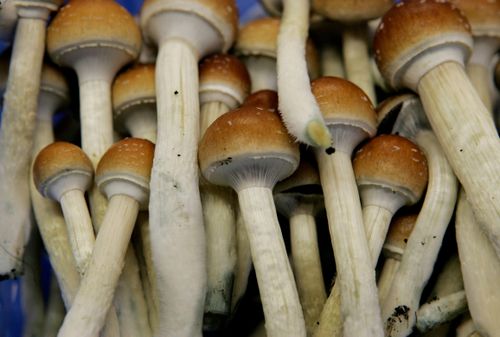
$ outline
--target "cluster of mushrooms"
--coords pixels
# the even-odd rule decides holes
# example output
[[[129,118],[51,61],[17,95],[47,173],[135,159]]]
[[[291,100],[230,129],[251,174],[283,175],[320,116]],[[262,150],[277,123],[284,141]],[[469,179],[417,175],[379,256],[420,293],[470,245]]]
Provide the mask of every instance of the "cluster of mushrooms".
[[[136,18],[113,0],[3,0],[0,6],[0,89],[3,110],[0,133],[0,280],[22,276],[25,318],[24,336],[137,337],[265,336],[269,337],[500,336],[500,144],[495,121],[499,96],[500,0],[380,0],[358,1],[320,0],[261,0],[269,15],[240,25],[235,0],[146,0]],[[54,115],[77,105],[79,134],[65,137],[55,133]],[[48,302],[39,292],[41,238],[54,272]],[[264,319],[260,325],[233,324],[260,315],[248,308],[255,276]]]

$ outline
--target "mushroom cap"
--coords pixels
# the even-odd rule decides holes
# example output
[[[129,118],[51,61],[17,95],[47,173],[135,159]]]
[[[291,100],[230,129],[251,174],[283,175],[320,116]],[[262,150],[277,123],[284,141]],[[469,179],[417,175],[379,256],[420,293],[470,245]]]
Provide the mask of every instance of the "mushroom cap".
[[[156,104],[155,73],[155,64],[137,64],[137,65],[118,75],[113,83],[112,89],[113,105],[114,115],[115,119],[120,119],[124,113],[126,111],[132,106],[147,104]]]
[[[253,106],[276,111],[278,108],[278,95],[276,91],[267,89],[263,89],[265,90],[260,90],[253,93],[248,96],[243,103],[242,106]]]
[[[55,200],[59,200],[66,191],[77,189],[84,191],[91,185],[93,173],[93,166],[91,161],[81,148],[70,143],[64,142],[55,142],[42,149],[38,154],[33,165],[33,177],[35,185],[39,192],[45,197],[49,197]]]
[[[392,0],[367,0],[363,1],[355,0],[312,0],[312,6],[313,10],[332,20],[347,22],[354,22],[367,21],[382,16],[391,6],[393,2]]]
[[[404,0],[393,6],[384,16],[375,34],[374,41],[375,59],[382,75],[391,86],[395,88],[407,86],[416,91],[420,77],[436,66],[448,61],[464,62],[470,55],[472,48],[472,38],[468,21],[455,6],[445,1],[437,0],[422,1],[418,0]]]
[[[322,77],[312,82],[311,87],[313,93],[320,108],[327,125],[340,124],[345,124],[360,128],[370,135],[374,135],[377,127],[377,117],[372,104],[366,94],[358,86],[344,79],[333,77]]]
[[[154,16],[168,12],[172,13],[177,12],[192,14],[205,21],[216,30],[222,39],[222,49],[224,52],[228,50],[235,40],[238,28],[238,9],[234,0],[171,0],[167,1],[163,0],[145,0],[141,12],[141,25],[146,36],[150,33],[146,28],[151,22]],[[181,30],[185,27],[179,27]]]
[[[467,18],[471,27],[473,36],[488,36],[500,38],[500,0],[452,0],[450,1],[459,8]]]
[[[383,248],[386,255],[394,257],[401,257],[403,254],[412,231],[417,220],[418,214],[404,214],[400,215],[397,215],[392,219],[385,242]]]
[[[249,94],[251,85],[249,74],[244,64],[237,57],[227,54],[216,54],[203,60],[199,67],[199,80],[200,104],[212,101],[222,101],[228,106],[233,109],[240,105]]]
[[[244,106],[239,109],[230,111],[214,121],[206,131],[199,145],[199,161],[202,174],[210,183],[226,186],[230,186],[237,190],[245,186],[258,186],[273,187],[276,182],[285,178],[292,174],[298,166],[300,157],[298,145],[291,138],[276,111],[252,106]]]
[[[45,63],[42,68],[40,87],[40,91],[43,91],[51,93],[57,96],[64,101],[69,101],[70,97],[69,92],[69,88],[66,79],[59,69],[51,64]]]
[[[142,208],[147,207],[149,196],[149,183],[150,179],[154,153],[154,144],[148,140],[136,138],[126,138],[111,146],[102,157],[97,166],[95,180],[97,185],[104,194],[109,198],[117,194],[125,194],[138,201]]]
[[[121,51],[132,59],[138,56],[141,45],[141,33],[135,21],[128,11],[114,1],[110,0],[95,0],[91,1],[81,0],[71,0],[68,4],[61,8],[47,29],[47,49],[53,60],[57,63],[61,63],[64,54],[82,48],[110,48]]]
[[[428,174],[427,161],[425,156],[418,146],[407,139],[397,135],[381,135],[372,139],[356,152],[353,162],[353,167],[356,178],[357,184],[360,188],[367,186],[374,186],[380,188],[389,190],[405,197],[408,205],[416,203],[420,199],[427,184]]]

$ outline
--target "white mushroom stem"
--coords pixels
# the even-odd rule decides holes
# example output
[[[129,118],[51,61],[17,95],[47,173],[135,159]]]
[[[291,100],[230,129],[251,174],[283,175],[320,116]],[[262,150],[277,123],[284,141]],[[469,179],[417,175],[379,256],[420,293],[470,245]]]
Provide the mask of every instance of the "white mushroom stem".
[[[226,103],[216,101],[210,101],[212,102],[202,103],[200,111],[200,138],[204,134],[207,128],[219,117],[230,110]]]
[[[322,76],[331,76],[343,78],[345,77],[345,72],[344,70],[342,57],[340,51],[335,46],[326,44],[319,49],[320,53],[320,60],[321,64]]]
[[[340,293],[342,309],[343,333],[348,336],[382,336],[383,332],[375,280],[375,271],[371,259],[363,224],[361,207],[350,155],[338,148],[335,153],[329,155],[322,151],[317,151],[317,158],[324,195],[328,221],[330,229],[338,274],[337,281]]]
[[[321,265],[318,243],[316,223],[314,216],[315,211],[313,205],[301,205],[290,217],[290,234],[292,258],[293,269],[304,316],[307,332],[310,337],[323,308],[326,298],[326,293]]]
[[[343,56],[345,71],[347,80],[351,81],[362,89],[370,99],[370,100],[375,106],[377,103],[373,79],[371,73],[371,62],[368,49],[368,40],[367,24],[360,24],[358,25],[348,26],[342,31]]]
[[[83,337],[97,337],[104,324],[107,312],[111,305],[116,286],[123,267],[125,256],[139,208],[138,202],[128,196],[122,195],[117,195],[110,198],[109,206],[96,240],[92,257],[73,304],[66,316],[58,335],[60,337],[74,336]]]
[[[124,123],[125,127],[128,131],[132,137],[146,139],[156,144],[157,132],[157,118],[156,111],[151,111],[151,107],[145,107],[143,111],[139,110],[139,108],[134,108],[137,110],[131,113],[125,118]]]
[[[249,275],[252,269],[252,261],[250,249],[250,245],[243,217],[238,207],[236,211],[236,237],[237,257],[233,287],[231,302],[231,306],[233,313],[237,306],[241,298],[244,296],[247,288]]]
[[[459,315],[467,311],[467,301],[464,290],[462,290],[443,297],[423,305],[419,308],[416,314],[416,327],[421,332],[427,331],[439,325],[450,321]]]
[[[341,308],[340,301],[340,287],[335,283],[325,303],[319,319],[315,330],[313,334],[314,337],[333,337],[331,336],[339,337],[343,336],[343,329]]]
[[[456,214],[456,234],[463,277],[470,313],[478,332],[482,335],[487,336],[495,336],[500,330],[500,323],[498,317],[498,313],[500,309],[500,296],[498,296],[498,287],[495,286],[500,278],[500,262],[485,234],[479,226],[470,206],[466,195],[461,191]]]
[[[262,56],[251,55],[242,57],[245,64],[249,73],[251,81],[251,92],[253,93],[262,90],[272,90],[277,91],[278,87],[277,82],[277,78],[276,59],[268,56]]]
[[[411,332],[415,322],[415,313],[418,309],[421,294],[433,270],[434,264],[441,246],[444,234],[453,213],[457,192],[457,182],[454,174],[432,131],[423,130],[417,133],[415,141],[423,151],[428,161],[429,173],[429,180],[424,202],[411,235],[408,240],[406,249],[402,257],[401,263],[393,280],[391,288],[387,297],[382,304],[382,315],[386,329],[386,336],[406,336]]]
[[[206,245],[198,183],[197,151],[199,136],[198,59],[190,46],[181,40],[167,40],[160,45],[157,61],[156,91],[160,93],[157,98],[158,122],[158,135],[151,178],[150,219],[151,242],[154,262],[157,278],[160,322],[159,333],[163,336],[192,337],[201,336],[203,311],[207,280],[206,265]]]
[[[252,259],[254,264],[266,322],[267,337],[278,337],[282,336],[297,337],[306,337],[303,314],[289,261],[277,217],[271,189],[264,187],[248,187],[238,191],[237,190],[240,208],[244,218],[251,249]]]
[[[500,258],[500,191],[500,176],[498,172],[500,165],[500,145],[497,132],[489,113],[469,81],[462,66],[454,62],[447,62],[438,66],[424,75],[419,82],[418,91],[427,116],[449,162],[466,192],[477,219],[492,243]]]
[[[2,120],[0,134],[0,235],[1,239],[0,262],[0,277],[16,276],[21,270],[23,252],[29,234],[30,218],[29,173],[31,158],[31,150],[35,125],[35,115],[40,85],[40,80],[45,41],[46,25],[50,10],[40,4],[37,8],[36,4],[31,7],[23,7],[18,9],[19,18],[12,52],[6,91],[4,97]]]
[[[400,258],[395,258],[391,256],[386,259],[382,268],[377,285],[378,287],[379,300],[381,304],[383,304],[389,292],[395,275],[399,267],[400,263]]]
[[[287,129],[298,141],[314,146],[327,148],[331,143],[330,133],[324,122],[320,109],[311,91],[305,53],[308,32],[310,5],[309,0],[283,0],[283,13],[280,23],[277,46],[277,75],[280,112]]]

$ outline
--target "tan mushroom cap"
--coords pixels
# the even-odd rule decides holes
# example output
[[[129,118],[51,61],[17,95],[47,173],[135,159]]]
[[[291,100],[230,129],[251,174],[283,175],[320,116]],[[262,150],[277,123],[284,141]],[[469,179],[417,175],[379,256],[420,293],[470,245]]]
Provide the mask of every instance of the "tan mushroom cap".
[[[269,169],[275,171],[277,180],[281,180],[287,177],[297,168],[300,156],[298,146],[289,135],[279,116],[276,111],[252,106],[244,106],[239,109],[230,111],[214,121],[206,131],[199,145],[199,157],[200,169],[207,180],[220,185],[229,185],[224,175],[231,174],[233,169],[242,171],[247,167],[259,166],[263,163]],[[269,164],[279,164],[274,167]],[[227,174],[221,174],[225,169]],[[254,172],[259,175],[263,172]]]
[[[70,143],[64,142],[54,142],[40,151],[35,160],[33,166],[33,177],[35,185],[42,195],[46,197],[50,194],[49,190],[52,183],[61,178],[73,174],[88,176],[89,182],[93,174],[93,166],[91,161],[81,148]]]
[[[241,106],[248,106],[261,107],[259,108],[274,110],[274,111],[278,110],[278,95],[276,91],[268,89],[263,89],[265,90],[260,90],[249,95],[245,100]]]
[[[112,86],[113,108],[115,118],[118,118],[129,106],[139,104],[153,104],[156,102],[155,79],[155,65],[151,64],[144,65],[142,64],[138,64],[117,76]]]
[[[146,27],[151,18],[156,15],[167,11],[174,12],[179,12],[190,13],[200,17],[214,27],[219,33],[223,39],[223,51],[227,51],[231,46],[236,37],[238,26],[238,9],[234,0],[175,0],[171,1],[157,0],[145,0],[143,4],[141,16],[141,26]],[[143,29],[146,35],[147,30]]]
[[[472,50],[472,40],[468,21],[455,6],[445,1],[439,0],[406,0],[395,5],[383,16],[382,20],[375,33],[374,42],[375,59],[382,74],[390,85],[396,88],[400,86],[403,75],[408,65],[429,50],[439,47],[458,47],[463,54],[464,60]]]
[[[385,243],[383,247],[387,254],[394,254],[401,255],[403,254],[407,244],[407,242],[413,230],[415,224],[417,220],[418,214],[406,214],[402,215],[396,215],[392,220],[386,238]]]
[[[231,96],[237,103],[237,105],[241,105],[243,101],[249,94],[251,85],[249,74],[244,64],[237,57],[227,54],[216,54],[203,60],[199,67],[199,85],[200,95],[210,92],[218,92]]]
[[[420,198],[427,185],[428,175],[427,161],[425,156],[418,146],[407,139],[397,135],[381,135],[372,139],[356,152],[353,162],[353,166],[358,186],[377,186],[391,190],[395,193],[403,194],[407,199],[407,204],[415,204]]]
[[[377,127],[377,117],[373,107],[369,99],[363,91],[358,86],[344,79],[333,77],[322,77],[313,81],[311,85],[312,91],[324,117],[327,125],[332,124],[347,124],[362,128],[366,132],[370,135],[374,135]]]
[[[99,162],[96,171],[96,183],[102,190],[102,185],[117,179],[124,180],[140,186],[149,191],[149,183],[153,161],[154,151],[154,144],[148,140],[136,138],[126,138],[111,146],[106,152]]]
[[[94,47],[98,46],[118,49],[130,54],[133,59],[138,55],[141,45],[141,34],[139,28],[130,14],[122,6],[111,0],[71,0],[68,4],[61,8],[49,26],[47,32],[47,48],[49,53],[56,63],[58,63],[63,54],[78,48],[90,47]]]
[[[64,76],[55,66],[45,63],[42,68],[40,88],[41,91],[51,92],[52,93],[67,101],[69,100],[69,89],[68,84]]]
[[[452,0],[450,1],[459,8],[467,18],[471,26],[473,36],[488,36],[500,38],[500,0]]]
[[[382,16],[391,6],[393,2],[392,0],[366,0],[362,1],[356,0],[312,0],[312,9],[330,19],[346,22],[354,22],[365,21]]]

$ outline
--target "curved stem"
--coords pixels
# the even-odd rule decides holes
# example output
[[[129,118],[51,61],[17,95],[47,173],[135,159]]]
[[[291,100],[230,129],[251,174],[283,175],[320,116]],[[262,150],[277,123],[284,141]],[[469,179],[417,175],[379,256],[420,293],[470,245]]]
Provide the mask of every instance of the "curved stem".
[[[241,211],[244,219],[251,248],[252,258],[254,264],[266,322],[267,337],[305,337],[306,333],[304,319],[295,283],[289,262],[280,227],[278,221],[271,189],[264,187],[249,187],[237,192]]]
[[[415,136],[415,141],[425,153],[428,162],[429,172],[429,180],[424,202],[415,224],[413,231],[408,240],[406,249],[402,257],[401,263],[392,283],[391,289],[382,306],[382,315],[386,328],[386,336],[406,336],[411,332],[415,322],[415,313],[418,308],[422,291],[432,273],[435,261],[441,246],[443,237],[453,212],[457,194],[457,182],[453,172],[432,131],[421,131]]]
[[[29,237],[30,216],[29,173],[31,158],[31,150],[35,125],[35,114],[37,105],[43,56],[45,44],[46,21],[50,11],[38,9],[44,18],[19,17],[11,59],[7,84],[4,98],[0,138],[0,238],[0,278],[17,276],[22,268],[22,258],[27,237]]]
[[[301,301],[308,336],[311,336],[314,328],[323,308],[326,299],[326,295],[317,238],[316,222],[314,216],[312,206],[307,209],[302,209],[302,211],[295,212],[290,218],[290,235],[293,269],[295,276],[299,297]]]
[[[449,162],[466,192],[477,219],[486,232],[500,258],[500,201],[500,176],[498,172],[500,168],[500,144],[498,140],[498,134],[489,113],[469,81],[462,66],[453,62],[447,62],[428,72],[419,82],[418,90],[427,116]]]
[[[321,180],[325,199],[325,203],[338,274],[337,282],[340,288],[344,336],[382,336],[383,332],[375,280],[375,271],[372,263],[365,232],[363,224],[361,206],[350,155],[338,150],[330,156],[323,151],[318,151],[317,156]]]
[[[461,314],[467,311],[467,300],[465,296],[465,291],[461,290],[451,294],[447,295],[429,303],[422,305],[418,310],[416,314],[416,327],[421,332],[425,332],[432,329],[437,326],[452,320]]]
[[[371,75],[371,66],[367,40],[368,38],[366,23],[353,26],[348,26],[342,31],[343,55],[344,63],[346,75],[346,79],[352,82],[361,88],[366,94],[369,97],[372,104],[376,106],[377,102],[373,79]]]
[[[60,337],[73,336],[86,337],[97,336],[102,328],[108,311],[112,303],[113,297],[124,262],[125,256],[139,208],[137,201],[125,195],[116,195],[110,199],[109,207],[95,242],[94,250],[86,273],[83,279],[73,304],[66,316],[58,335]]]
[[[497,313],[500,309],[500,301],[499,296],[494,295],[499,291],[495,285],[500,277],[500,263],[485,235],[482,231],[473,213],[465,193],[461,191],[456,214],[456,235],[464,283],[464,287],[467,295],[468,304],[471,315],[478,332],[483,335],[488,336],[493,336],[500,331],[500,324]]]
[[[376,265],[385,240],[389,228],[390,222],[394,214],[394,212],[383,207],[372,205],[367,205],[362,208],[364,226],[374,268]]]
[[[206,247],[198,182],[197,148],[199,136],[198,68],[197,59],[192,50],[186,43],[178,40],[168,40],[161,45],[157,60],[156,73],[156,81],[158,116],[158,135],[151,177],[150,207],[150,226],[153,260],[157,274],[160,324],[158,335],[164,336],[191,337],[201,336],[203,311],[206,291]]]

